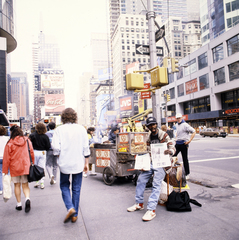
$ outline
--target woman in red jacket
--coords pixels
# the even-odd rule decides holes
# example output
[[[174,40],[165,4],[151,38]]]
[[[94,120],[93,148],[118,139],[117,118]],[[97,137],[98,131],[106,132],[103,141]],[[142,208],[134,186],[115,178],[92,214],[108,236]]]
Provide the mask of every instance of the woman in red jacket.
[[[21,197],[21,185],[26,199],[25,204],[25,212],[29,212],[31,208],[30,201],[30,191],[28,183],[27,175],[29,174],[30,161],[27,142],[28,140],[31,156],[34,164],[34,153],[31,141],[26,137],[23,136],[23,131],[17,126],[15,125],[10,128],[11,134],[10,139],[6,145],[4,150],[3,161],[3,165],[2,170],[3,174],[8,174],[8,169],[10,169],[10,174],[12,178],[14,185],[14,190],[17,202],[16,210],[22,210]]]

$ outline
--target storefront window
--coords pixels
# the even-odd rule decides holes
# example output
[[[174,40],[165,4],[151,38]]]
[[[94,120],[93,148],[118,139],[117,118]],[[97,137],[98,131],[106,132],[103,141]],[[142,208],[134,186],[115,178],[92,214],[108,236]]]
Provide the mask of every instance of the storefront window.
[[[213,53],[213,61],[214,63],[219,61],[223,59],[224,57],[223,48],[223,44],[221,44],[216,47],[212,49]]]
[[[239,90],[234,90],[232,91],[226,92],[221,94],[222,108],[223,109],[228,109],[232,108],[239,107]]]
[[[198,99],[197,99],[190,101],[184,103],[184,114],[190,114],[195,113],[206,112],[211,111],[210,104],[210,96]]]
[[[198,66],[199,70],[204,68],[208,66],[208,62],[207,53],[206,51],[205,53],[199,56],[198,59]]]
[[[239,61],[236,62],[232,64],[228,65],[229,71],[229,77],[230,81],[232,81],[236,79],[239,79]]]
[[[229,56],[239,51],[239,35],[237,35],[227,41],[227,45],[228,55]]]
[[[167,106],[167,110],[170,111],[171,111],[171,116],[175,116],[176,114],[176,109],[175,105],[169,105],[171,106]]]
[[[209,88],[209,81],[208,74],[206,74],[199,77],[200,90],[203,90]]]
[[[215,71],[214,72],[214,81],[216,87],[217,85],[225,83],[225,72],[224,67],[219,69]]]
[[[184,95],[184,84],[181,84],[177,86],[178,96],[179,97]]]

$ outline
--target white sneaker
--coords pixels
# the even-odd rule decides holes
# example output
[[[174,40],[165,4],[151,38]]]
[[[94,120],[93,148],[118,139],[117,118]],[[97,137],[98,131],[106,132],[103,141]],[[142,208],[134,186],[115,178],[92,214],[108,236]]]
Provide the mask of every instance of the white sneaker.
[[[92,172],[88,175],[92,176],[96,176],[98,174],[94,172]]]
[[[53,184],[56,184],[56,180],[54,180]]]
[[[44,183],[41,183],[40,188],[43,189],[44,189]]]
[[[83,173],[83,177],[87,178],[87,175],[84,171]]]
[[[153,219],[156,215],[156,213],[154,211],[148,210],[144,215],[142,219],[144,221],[149,221]]]
[[[143,210],[144,208],[144,207],[139,205],[139,203],[137,203],[132,206],[128,208],[127,209],[128,212],[133,212],[137,210]]]
[[[0,195],[4,194],[3,193],[3,191],[0,191]]]
[[[186,177],[186,180],[189,180],[190,178],[188,174]]]

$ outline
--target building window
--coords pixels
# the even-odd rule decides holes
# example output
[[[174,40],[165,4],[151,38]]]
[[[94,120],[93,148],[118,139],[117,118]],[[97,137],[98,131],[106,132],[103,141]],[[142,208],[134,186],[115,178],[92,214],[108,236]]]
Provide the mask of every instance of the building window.
[[[124,39],[122,39],[122,44],[124,44]]]
[[[184,110],[184,114],[189,114],[202,112],[206,112],[211,111],[210,104],[210,98],[209,96],[207,97],[201,98],[186,102],[183,104]]]
[[[236,79],[239,79],[239,61],[236,62],[232,64],[228,65],[229,71],[229,80],[232,81]]]
[[[221,94],[222,108],[223,109],[229,109],[239,107],[239,90],[232,90],[234,91],[225,92]]]
[[[226,10],[227,14],[229,12],[231,12],[231,3],[226,3]]]
[[[199,70],[208,66],[207,52],[206,52],[202,54],[198,57],[198,66]]]
[[[129,25],[129,21],[127,19],[126,21],[126,25]]]
[[[237,52],[239,52],[239,35],[237,35],[227,41],[227,45],[228,55],[229,56]]]
[[[225,83],[225,72],[224,67],[219,69],[215,71],[214,72],[214,81],[216,87],[217,85]]]
[[[178,96],[179,97],[184,95],[184,84],[181,84],[177,86]]]
[[[127,50],[130,50],[130,46],[127,46]]]
[[[184,68],[184,75],[187,76],[192,73],[196,72],[197,70],[196,64],[196,60],[195,58],[193,59],[187,63],[186,64],[187,67]]]
[[[134,24],[133,20],[132,22],[131,20],[131,26],[135,25]]]
[[[172,88],[170,89],[169,90],[170,98],[173,99],[175,98],[175,90],[176,89]]]
[[[126,49],[124,48],[126,47],[122,46],[122,50]]]
[[[206,74],[199,77],[200,90],[203,90],[209,88],[209,81],[208,74]]]
[[[169,75],[168,73],[168,82],[169,84],[173,82],[174,82],[174,73],[170,73]]]
[[[216,47],[212,49],[213,55],[213,61],[214,63],[219,61],[223,59],[224,57],[223,48],[223,44],[221,44]]]

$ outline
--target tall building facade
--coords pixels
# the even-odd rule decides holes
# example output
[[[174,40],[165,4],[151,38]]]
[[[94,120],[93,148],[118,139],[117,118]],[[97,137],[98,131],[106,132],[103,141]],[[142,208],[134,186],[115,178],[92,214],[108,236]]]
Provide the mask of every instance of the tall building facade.
[[[11,78],[9,86],[9,90],[10,94],[9,99],[11,99],[12,100],[8,102],[11,103],[16,103],[17,117],[18,120],[21,116],[22,117],[26,118],[29,114],[29,85],[27,79],[27,73],[13,72],[11,74]]]
[[[179,63],[181,65],[180,70],[177,74],[175,73],[172,81],[166,86],[162,88],[163,91],[170,94],[171,100],[167,103],[169,114],[168,122],[171,123],[175,121],[176,112],[180,112],[184,115],[184,119],[188,121],[192,126],[196,128],[202,125],[209,127],[218,127],[223,128],[229,133],[235,132],[238,133],[239,127],[239,123],[238,119],[239,115],[239,36],[239,25],[237,25],[226,32],[222,34],[191,54],[180,60]],[[162,119],[163,124],[167,119]]]
[[[8,66],[8,54],[15,50],[15,49],[17,45],[16,39],[14,37],[14,7],[13,5],[14,1],[12,0],[2,0],[0,3],[0,109],[1,109],[5,112],[7,112],[7,101],[8,103],[7,94],[7,76],[11,73],[7,73]]]
[[[57,43],[54,37],[45,35],[41,30],[38,37],[38,42],[33,42],[32,46],[33,62],[33,70],[34,82],[33,86],[34,96],[34,121],[35,123],[39,121],[46,116],[56,116],[60,114],[65,107],[64,84],[64,73],[60,65],[60,51]]]

